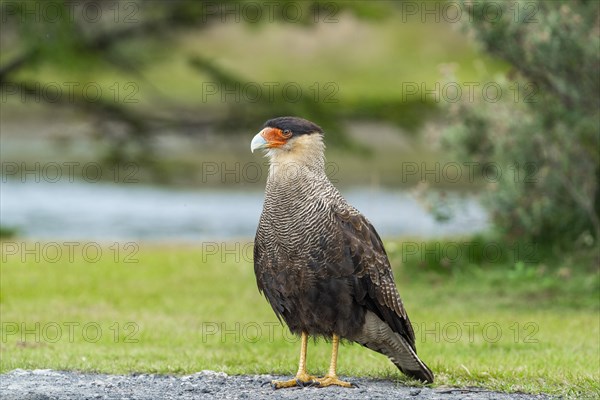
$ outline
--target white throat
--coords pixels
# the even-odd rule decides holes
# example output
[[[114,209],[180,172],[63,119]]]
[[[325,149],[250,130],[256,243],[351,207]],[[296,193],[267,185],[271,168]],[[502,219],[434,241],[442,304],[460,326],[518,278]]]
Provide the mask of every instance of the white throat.
[[[322,135],[315,132],[314,134],[304,135],[291,139],[288,143],[281,147],[272,149],[267,152],[270,163],[270,176],[274,177],[279,175],[283,172],[286,175],[293,174],[305,169],[315,172],[324,172],[325,168],[325,155],[324,157],[325,146]]]

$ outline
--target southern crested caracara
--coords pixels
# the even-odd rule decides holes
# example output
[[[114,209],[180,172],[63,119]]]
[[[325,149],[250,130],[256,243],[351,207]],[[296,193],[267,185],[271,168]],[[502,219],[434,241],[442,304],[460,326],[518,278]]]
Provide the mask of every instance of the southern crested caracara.
[[[301,335],[301,348],[299,370],[294,380],[271,382],[274,388],[313,385],[323,387],[333,385],[352,387],[350,383],[339,380],[336,373],[338,345],[340,338],[355,342],[387,356],[404,374],[426,382],[433,382],[433,373],[416,355],[414,332],[395,285],[392,270],[381,240],[371,223],[358,211],[346,202],[327,177],[325,171],[323,132],[319,126],[307,120],[295,117],[281,117],[269,120],[251,142],[251,150],[265,149],[270,161],[270,167],[263,210],[255,238],[254,265],[258,288],[265,296],[278,317],[283,319],[293,333]],[[323,379],[308,375],[306,371],[306,353],[308,336],[323,337],[332,340],[333,346],[329,371]]]

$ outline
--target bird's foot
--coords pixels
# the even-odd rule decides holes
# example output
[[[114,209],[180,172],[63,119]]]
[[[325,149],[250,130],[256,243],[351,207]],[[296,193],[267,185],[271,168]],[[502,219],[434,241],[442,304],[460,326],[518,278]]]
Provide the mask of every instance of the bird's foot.
[[[286,381],[272,381],[271,385],[273,389],[278,389],[294,387],[298,386],[299,387],[304,387],[319,386],[318,379],[314,376],[306,374],[299,374],[293,379]]]
[[[352,383],[343,381],[339,379],[336,375],[326,375],[325,377],[316,379],[320,387],[335,386],[339,386],[349,388],[356,387]]]

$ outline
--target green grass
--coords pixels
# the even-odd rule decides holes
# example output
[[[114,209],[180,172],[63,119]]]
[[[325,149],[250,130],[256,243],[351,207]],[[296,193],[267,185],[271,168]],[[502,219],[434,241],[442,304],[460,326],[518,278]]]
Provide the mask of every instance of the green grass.
[[[55,245],[16,242],[11,240],[2,242],[1,287],[1,370],[45,368],[123,373],[193,373],[205,368],[235,374],[275,373],[292,375],[296,371],[299,343],[277,321],[269,306],[257,291],[251,260],[251,247],[245,244],[173,245],[141,245],[139,249],[106,244],[98,257],[93,245],[87,247],[84,258],[83,244],[73,245],[73,256],[65,246],[58,255]],[[436,385],[476,386],[505,391],[541,392],[577,397],[598,396],[599,369],[598,271],[594,268],[579,268],[566,260],[558,267],[468,266],[443,272],[409,263],[401,269],[401,244],[391,241],[388,246],[399,288],[415,328],[419,353],[436,373]],[[339,371],[342,376],[365,376],[396,380],[404,384],[417,384],[400,374],[385,357],[356,345],[347,345],[340,350]],[[311,373],[322,374],[326,371],[330,351],[327,342],[310,343],[308,364]]]

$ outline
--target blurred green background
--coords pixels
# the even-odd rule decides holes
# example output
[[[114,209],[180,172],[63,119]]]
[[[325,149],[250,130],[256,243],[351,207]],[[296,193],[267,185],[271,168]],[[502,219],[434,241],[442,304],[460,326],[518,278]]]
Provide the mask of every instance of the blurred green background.
[[[438,160],[445,152],[440,150],[439,133],[445,122],[439,108],[444,101],[440,84],[449,70],[456,73],[456,82],[489,82],[508,71],[509,65],[478,50],[457,25],[435,17],[423,24],[420,14],[408,15],[395,2],[283,2],[273,9],[260,3],[180,2],[130,2],[105,4],[99,20],[91,23],[94,7],[67,7],[59,13],[74,15],[74,21],[59,19],[53,23],[36,16],[32,5],[17,10],[14,1],[5,4],[2,60],[4,89],[3,118],[5,137],[3,156],[6,160],[70,159],[99,159],[108,163],[134,161],[142,166],[144,181],[197,184],[198,163],[209,160],[253,160],[247,149],[247,138],[269,118],[279,115],[301,115],[320,124],[327,129],[327,141],[335,162],[353,159],[340,168],[348,185],[369,183],[372,179],[395,185],[403,183],[392,162],[396,160]],[[48,141],[44,153],[30,152],[15,139]],[[57,9],[41,5],[38,14],[51,16]],[[61,116],[52,120],[59,126],[48,126],[48,113]],[[24,115],[30,125],[39,122],[41,126],[23,126]],[[60,123],[70,121],[69,130]],[[41,129],[48,134],[32,135]]]

